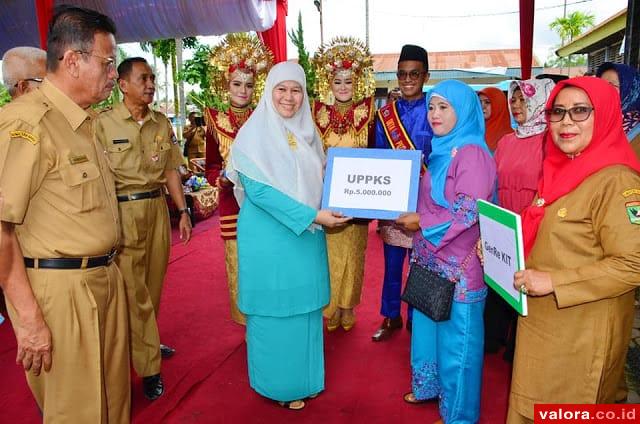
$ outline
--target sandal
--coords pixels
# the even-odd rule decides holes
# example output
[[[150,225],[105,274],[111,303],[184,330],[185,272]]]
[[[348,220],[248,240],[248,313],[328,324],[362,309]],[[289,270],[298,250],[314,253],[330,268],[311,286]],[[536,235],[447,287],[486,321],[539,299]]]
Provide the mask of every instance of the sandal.
[[[327,331],[332,332],[334,331],[340,326],[341,320],[340,314],[336,311],[331,318],[328,319],[326,324],[327,330]]]
[[[292,410],[300,410],[304,409],[306,405],[304,401],[302,400],[293,400],[295,401],[285,402],[278,402],[279,405],[287,409]]]
[[[341,315],[341,324],[342,328],[346,331],[350,331],[353,327],[355,324],[355,315],[352,310],[348,310],[351,312],[349,314],[345,314],[344,311]]]
[[[414,405],[426,403],[430,400],[418,400],[415,396],[413,392],[408,392],[403,395],[403,400],[407,403]]]

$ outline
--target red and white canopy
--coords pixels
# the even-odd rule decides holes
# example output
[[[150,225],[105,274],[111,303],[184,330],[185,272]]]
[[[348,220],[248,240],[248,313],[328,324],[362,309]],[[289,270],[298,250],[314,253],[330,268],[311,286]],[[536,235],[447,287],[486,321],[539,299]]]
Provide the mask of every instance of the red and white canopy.
[[[40,47],[45,45],[47,27],[54,6],[62,3],[76,5],[97,10],[109,16],[115,21],[117,28],[116,38],[119,43],[136,42],[201,35],[218,35],[234,32],[252,31],[261,32],[273,27],[281,4],[286,8],[286,2],[273,0],[2,0],[0,8],[0,56],[7,50],[16,46],[33,46]],[[284,15],[281,22],[284,26]]]

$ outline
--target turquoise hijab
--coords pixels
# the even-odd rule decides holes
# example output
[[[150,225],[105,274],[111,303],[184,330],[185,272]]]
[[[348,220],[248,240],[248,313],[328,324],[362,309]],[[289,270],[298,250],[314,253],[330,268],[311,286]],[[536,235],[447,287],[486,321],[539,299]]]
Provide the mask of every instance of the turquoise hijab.
[[[447,80],[437,84],[427,95],[427,103],[435,96],[443,98],[455,110],[456,124],[450,132],[442,136],[434,135],[432,139],[432,150],[428,158],[428,167],[431,177],[431,196],[435,203],[444,208],[449,208],[450,204],[445,197],[445,189],[446,179],[450,165],[458,150],[467,145],[477,145],[486,150],[488,154],[491,154],[485,140],[485,123],[479,98],[475,92],[467,85],[457,80]],[[433,226],[421,229],[423,236],[434,245],[438,246],[444,235],[451,225],[451,220]]]
[[[447,173],[454,156],[463,147],[469,145],[478,145],[490,153],[484,138],[485,132],[485,123],[479,99],[474,90],[464,83],[454,80],[447,80],[439,83],[428,93],[427,104],[435,96],[441,97],[449,103],[455,112],[457,120],[453,129],[445,135],[441,136],[434,135],[432,139],[432,150],[428,158],[428,168],[431,175],[432,190],[431,195],[436,204],[446,208],[450,206],[445,197],[445,186]]]

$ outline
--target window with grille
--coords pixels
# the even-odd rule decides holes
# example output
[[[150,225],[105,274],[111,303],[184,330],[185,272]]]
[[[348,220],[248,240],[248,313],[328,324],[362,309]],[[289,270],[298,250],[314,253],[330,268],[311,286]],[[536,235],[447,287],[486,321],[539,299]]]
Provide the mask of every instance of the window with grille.
[[[606,61],[606,48],[602,48],[604,49],[597,50],[588,54],[588,71],[595,73],[598,67]]]
[[[624,51],[621,55],[622,42],[619,42],[612,45],[607,48],[607,60],[605,61],[616,63],[624,63]]]

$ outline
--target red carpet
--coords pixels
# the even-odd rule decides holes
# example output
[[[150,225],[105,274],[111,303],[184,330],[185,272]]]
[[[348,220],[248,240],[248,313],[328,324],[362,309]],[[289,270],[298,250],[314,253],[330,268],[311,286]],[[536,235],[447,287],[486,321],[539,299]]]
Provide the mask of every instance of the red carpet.
[[[133,423],[281,423],[295,420],[306,423],[345,423],[432,422],[438,418],[436,403],[417,406],[405,404],[401,396],[410,389],[409,350],[410,334],[404,330],[385,343],[372,343],[370,337],[380,323],[379,306],[383,267],[381,241],[373,230],[370,234],[362,304],[356,309],[357,324],[348,334],[341,330],[325,335],[326,390],[302,411],[288,411],[261,397],[250,389],[246,369],[246,352],[243,328],[230,321],[222,244],[218,234],[217,217],[196,224],[193,240],[188,245],[174,244],[163,296],[159,325],[163,342],[176,348],[178,354],[163,363],[163,374],[167,391],[163,397],[152,403],[143,398],[139,379],[134,378],[132,409]],[[6,323],[0,326],[0,422],[38,423],[39,415],[20,368],[14,365],[15,339],[10,325]],[[498,355],[488,355],[485,360],[481,423],[500,423],[505,421],[510,368]]]

